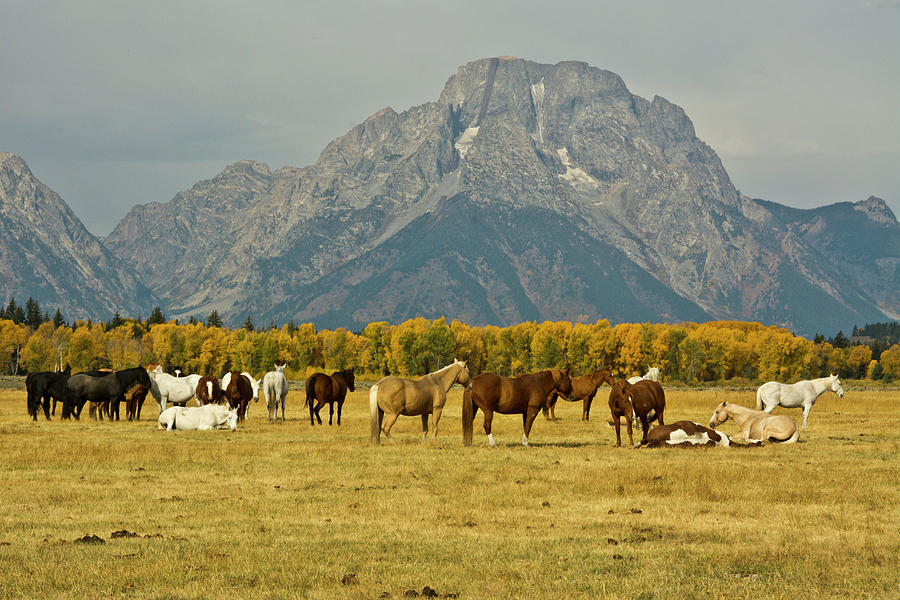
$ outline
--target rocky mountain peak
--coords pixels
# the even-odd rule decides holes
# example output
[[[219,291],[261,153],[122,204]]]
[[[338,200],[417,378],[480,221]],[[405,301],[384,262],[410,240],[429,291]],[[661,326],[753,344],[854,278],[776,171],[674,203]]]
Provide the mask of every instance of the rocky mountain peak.
[[[889,225],[897,223],[897,218],[884,200],[874,196],[869,196],[866,200],[860,201],[854,204],[854,209],[866,215],[873,223],[877,223]]]

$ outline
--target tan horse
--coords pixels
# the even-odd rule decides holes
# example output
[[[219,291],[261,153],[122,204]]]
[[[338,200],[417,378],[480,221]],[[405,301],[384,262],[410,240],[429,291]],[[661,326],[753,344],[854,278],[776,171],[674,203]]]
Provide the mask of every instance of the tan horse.
[[[426,440],[428,429],[428,417],[433,413],[433,438],[437,437],[438,425],[446,399],[446,394],[455,382],[467,388],[472,383],[465,361],[456,360],[451,365],[432,373],[426,375],[415,381],[392,376],[382,378],[371,388],[369,396],[371,433],[370,439],[373,444],[379,444],[382,431],[386,435],[389,441],[393,441],[389,431],[400,415],[421,415],[423,432],[422,441]]]
[[[583,401],[582,421],[588,421],[591,404],[600,386],[604,382],[612,386],[615,382],[609,370],[602,369],[592,373],[571,379],[572,385],[572,394],[566,400],[570,402]],[[546,405],[542,409],[545,417],[555,421],[555,406],[560,395],[555,389],[548,397]]]
[[[483,373],[473,380],[471,389],[465,391],[463,395],[462,414],[463,442],[467,446],[472,445],[474,416],[479,408],[484,412],[484,429],[491,447],[496,446],[492,433],[492,419],[495,412],[502,414],[522,414],[523,430],[522,444],[528,446],[528,438],[535,418],[545,404],[550,393],[556,389],[563,397],[568,397],[572,392],[572,385],[567,370],[552,369],[524,375],[514,378],[500,376],[493,373]]]
[[[752,409],[737,405],[723,402],[716,409],[710,421],[709,427],[714,428],[731,418],[741,429],[738,434],[731,436],[731,440],[740,443],[763,443],[768,442],[795,443],[799,437],[799,430],[795,422],[789,417],[782,415],[772,415],[766,412]]]

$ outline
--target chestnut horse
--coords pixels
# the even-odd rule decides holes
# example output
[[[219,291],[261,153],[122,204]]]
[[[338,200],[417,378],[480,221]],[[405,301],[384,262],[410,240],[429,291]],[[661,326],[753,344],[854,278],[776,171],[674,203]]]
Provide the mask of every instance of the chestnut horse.
[[[588,421],[591,404],[600,386],[605,382],[611,386],[615,383],[611,373],[608,369],[603,369],[571,379],[572,385],[572,393],[566,400],[570,402],[575,402],[579,400],[583,401],[582,421]],[[546,405],[542,409],[544,416],[555,421],[555,406],[560,394],[554,390],[548,397]]]
[[[337,425],[340,426],[342,407],[348,390],[352,392],[355,391],[355,377],[352,369],[334,372],[331,376],[322,373],[315,373],[308,378],[305,385],[311,425],[315,425],[314,416],[322,426],[322,420],[319,414],[320,409],[327,403],[329,407],[329,425],[331,426],[334,413],[334,403],[337,402]],[[316,407],[313,406],[313,401],[316,401]]]
[[[484,429],[491,447],[496,445],[492,435],[492,422],[494,411],[503,414],[522,414],[523,430],[522,444],[527,446],[529,434],[535,418],[545,404],[551,392],[555,391],[567,399],[572,393],[572,383],[567,370],[552,369],[524,375],[514,378],[505,377],[490,373],[481,374],[472,380],[472,387],[463,393],[462,412],[463,441],[466,446],[472,445],[474,417],[479,407],[484,411]]]
[[[227,374],[230,376],[228,384],[224,392],[224,396],[232,409],[237,409],[238,420],[242,421],[246,418],[248,402],[254,397],[254,388],[251,383],[251,379],[243,373],[238,371],[231,371]]]
[[[642,380],[632,384],[625,380],[619,380],[614,383],[609,395],[609,405],[616,432],[616,447],[621,446],[620,423],[620,417],[626,417],[627,431],[631,445],[634,447],[632,423],[635,419],[639,420],[643,429],[642,443],[646,442],[650,420],[657,420],[660,426],[664,425],[665,394],[659,383],[651,380]]]

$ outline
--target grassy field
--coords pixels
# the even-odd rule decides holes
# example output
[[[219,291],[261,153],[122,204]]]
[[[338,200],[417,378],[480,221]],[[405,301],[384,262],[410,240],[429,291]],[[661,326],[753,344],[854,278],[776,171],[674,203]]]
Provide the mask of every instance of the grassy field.
[[[417,595],[458,598],[898,598],[900,391],[855,391],[847,385],[844,400],[828,393],[813,407],[809,429],[795,445],[754,448],[639,450],[613,448],[614,432],[605,426],[606,392],[601,389],[591,423],[580,422],[580,405],[559,403],[556,423],[537,418],[528,449],[520,446],[521,418],[497,415],[493,433],[501,447],[488,449],[476,417],[476,446],[463,448],[460,429],[460,389],[452,390],[438,440],[420,444],[420,419],[401,417],[394,429],[395,445],[369,446],[367,390],[354,392],[345,405],[343,427],[311,427],[296,390],[288,396],[288,422],[267,424],[263,402],[252,406],[249,420],[235,432],[162,432],[153,419],[135,423],[28,421],[23,391],[0,390],[0,598],[403,598]],[[706,421],[722,399],[752,405],[753,392],[669,391],[666,419]],[[800,410],[782,411],[800,421]],[[79,540],[96,535],[104,543]],[[157,412],[148,400],[145,415]]]

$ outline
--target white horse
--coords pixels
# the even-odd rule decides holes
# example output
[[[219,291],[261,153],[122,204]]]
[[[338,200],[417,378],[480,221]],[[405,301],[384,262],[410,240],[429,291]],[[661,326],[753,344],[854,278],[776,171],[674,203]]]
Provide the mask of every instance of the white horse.
[[[283,373],[286,366],[286,363],[280,366],[275,365],[275,371],[271,371],[265,374],[262,380],[263,389],[266,399],[269,415],[269,420],[273,421],[277,420],[277,410],[279,405],[281,406],[282,420],[284,421],[285,400],[289,390],[288,383]]]
[[[165,410],[168,402],[182,406],[196,395],[196,388],[201,376],[196,374],[189,375],[182,377],[175,377],[162,371],[160,366],[153,370],[148,372],[151,380],[151,387],[150,391],[157,403],[160,414]],[[200,400],[196,401],[200,406]]]
[[[756,396],[756,408],[769,413],[777,406],[789,408],[803,407],[803,420],[802,429],[806,430],[808,416],[812,406],[820,395],[826,391],[832,391],[842,398],[844,394],[842,387],[837,375],[830,375],[829,377],[800,381],[793,384],[784,384],[772,381],[766,383],[758,388]]]
[[[168,430],[207,430],[228,428],[232,430],[236,429],[238,418],[236,409],[230,410],[226,407],[215,404],[208,404],[200,407],[188,407],[174,406],[163,411],[160,415],[158,421],[158,428]]]
[[[250,382],[253,393],[253,400],[257,402],[259,401],[259,390],[262,380],[257,380],[248,372],[241,372],[242,375],[247,377]],[[224,392],[227,388],[231,380],[231,371],[228,371],[223,377],[221,381],[221,388]],[[245,413],[244,418],[249,414],[249,404],[248,402]]]
[[[641,376],[635,376],[628,378],[628,382],[632,384],[636,383],[642,380],[651,380],[659,383],[660,377],[660,369],[657,367],[650,367],[645,375]]]

